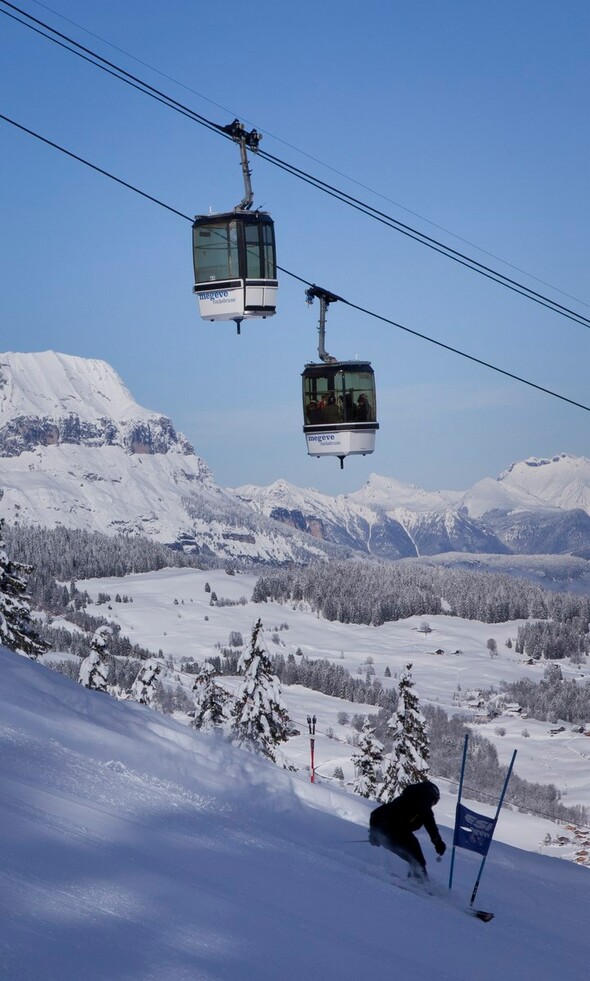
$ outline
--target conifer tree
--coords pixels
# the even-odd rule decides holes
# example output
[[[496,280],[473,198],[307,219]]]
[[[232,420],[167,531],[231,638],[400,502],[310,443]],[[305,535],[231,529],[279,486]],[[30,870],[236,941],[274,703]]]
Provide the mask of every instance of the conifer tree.
[[[206,660],[201,666],[195,678],[192,689],[196,697],[196,708],[193,725],[196,729],[209,730],[223,725],[226,720],[225,707],[228,698],[227,693],[214,681],[219,674],[212,663]]]
[[[412,663],[408,663],[400,677],[398,689],[398,708],[387,724],[393,738],[393,747],[383,783],[379,792],[379,799],[384,802],[390,801],[411,784],[426,780],[428,775],[429,745],[426,721],[420,709],[411,674]]]
[[[150,658],[142,665],[132,686],[130,695],[131,699],[138,701],[140,704],[151,705],[156,697],[158,677],[162,671],[163,665],[161,661],[155,658]]]
[[[375,737],[373,728],[368,717],[364,721],[359,740],[358,751],[351,757],[355,768],[355,779],[353,785],[353,791],[361,796],[370,799],[375,799],[377,795],[377,789],[380,777],[380,768],[383,761],[383,744]]]
[[[32,570],[31,566],[12,561],[8,558],[3,537],[4,519],[0,519],[0,643],[17,653],[36,659],[47,650],[47,646],[36,635],[32,621],[28,599],[26,592],[28,578]]]
[[[241,654],[237,669],[245,676],[232,711],[231,733],[234,743],[251,751],[260,753],[275,762],[277,761],[277,746],[287,740],[290,724],[286,708],[282,701],[279,679],[272,674],[271,663],[268,655],[261,645],[262,622],[259,618],[254,627],[249,650]]]
[[[101,626],[95,632],[91,641],[90,654],[81,662],[78,682],[91,689],[107,692],[108,666],[107,659],[109,654],[107,638],[112,635],[112,629],[106,626]]]

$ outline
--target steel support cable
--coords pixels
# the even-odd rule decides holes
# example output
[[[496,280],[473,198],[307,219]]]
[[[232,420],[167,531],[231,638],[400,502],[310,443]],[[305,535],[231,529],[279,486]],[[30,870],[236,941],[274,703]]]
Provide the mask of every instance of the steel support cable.
[[[537,390],[566,402],[576,407],[590,411],[590,407],[569,398],[530,381],[524,378],[451,346],[422,333],[401,324],[391,319],[362,307],[330,291],[335,299],[368,316],[381,321],[457,355]],[[277,266],[280,271],[308,286],[315,285],[290,271]]]
[[[6,10],[0,10],[1,13],[37,34],[125,83],[199,123],[209,129],[231,139],[222,126],[210,120],[174,99],[170,96],[100,55],[6,0],[0,0],[2,4],[13,9],[39,26],[28,23]],[[52,32],[48,35],[45,31]],[[57,35],[52,38],[51,34]]]
[[[590,319],[513,279],[458,251],[356,198],[344,191],[329,184],[270,154],[259,148],[257,154],[275,165],[348,205],[387,226],[466,267],[503,286],[583,326],[590,328]]]
[[[567,403],[573,406],[590,412],[590,407],[537,384],[515,374],[435,339],[358,305],[330,291],[337,300],[366,315],[401,330],[479,365]],[[0,119],[22,131],[94,170],[178,216],[192,223],[193,218],[102,168],[5,115],[0,113]],[[315,284],[281,266],[277,266],[278,270],[308,287]]]
[[[145,192],[128,182],[114,175],[108,171],[94,164],[82,157],[10,118],[5,115],[0,113],[0,119],[4,120],[20,130],[26,133],[88,167],[127,188],[167,210],[187,220],[192,222],[193,218],[176,209],[157,198]]]
[[[73,49],[67,44],[46,34],[40,29],[28,24],[6,11],[0,9],[0,13],[22,24],[40,36],[52,42],[116,79],[123,82],[137,91],[149,96],[166,107],[174,110],[192,121],[197,121],[215,131],[222,129],[218,124],[209,123],[203,119],[196,119],[193,111],[171,104],[169,97],[159,94],[156,89],[152,92],[147,91],[143,82],[136,82],[119,74],[120,69],[113,69],[100,64],[91,57]],[[228,134],[222,133],[229,138]]]
[[[537,282],[585,306],[590,306],[587,302],[557,287],[463,237],[400,203],[316,157],[312,154],[297,147],[268,130],[261,130],[278,142],[300,154],[382,199],[469,246],[494,259]],[[93,37],[158,75],[229,114],[239,115],[221,104],[141,59],[124,49],[55,10],[40,0],[33,0],[36,6],[39,6],[87,34]]]
[[[395,327],[414,336],[422,339],[452,353],[456,354],[470,361],[504,376],[584,410],[590,411],[590,407],[569,398],[486,361],[436,339],[398,323],[384,316],[368,310],[343,298],[339,297],[345,304],[358,311]]]
[[[464,266],[526,298],[585,327],[590,328],[590,319],[490,267],[396,219],[293,165],[259,148],[257,155],[301,180],[312,185],[353,208]],[[54,28],[6,0],[0,0],[5,7],[9,7],[63,40],[61,42],[4,10],[0,11],[22,25],[33,30],[41,36],[58,44],[65,49],[132,86],[138,90],[227,138],[232,139],[222,127],[135,76]]]

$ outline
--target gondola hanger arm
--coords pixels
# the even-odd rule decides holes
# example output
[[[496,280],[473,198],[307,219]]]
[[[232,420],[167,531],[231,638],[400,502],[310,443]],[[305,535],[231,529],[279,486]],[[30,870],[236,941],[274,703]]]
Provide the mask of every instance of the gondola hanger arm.
[[[306,301],[310,306],[316,296],[320,302],[320,312],[318,330],[319,335],[318,354],[321,361],[325,363],[336,363],[338,359],[329,354],[326,350],[325,345],[325,329],[327,310],[330,303],[338,301],[339,297],[335,294],[313,285],[306,290]]]
[[[262,134],[253,129],[248,133],[237,118],[231,123],[221,128],[239,145],[241,165],[244,184],[244,197],[236,207],[234,211],[249,210],[252,206],[254,198],[251,180],[251,172],[248,159],[247,148],[256,153]]]

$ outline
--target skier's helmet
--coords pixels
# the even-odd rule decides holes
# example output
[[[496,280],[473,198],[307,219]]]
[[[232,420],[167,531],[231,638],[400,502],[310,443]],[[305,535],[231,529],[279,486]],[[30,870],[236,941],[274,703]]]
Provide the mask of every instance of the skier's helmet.
[[[425,781],[423,785],[425,790],[431,798],[431,802],[432,806],[438,803],[440,799],[440,792],[438,787],[433,783],[429,781]]]

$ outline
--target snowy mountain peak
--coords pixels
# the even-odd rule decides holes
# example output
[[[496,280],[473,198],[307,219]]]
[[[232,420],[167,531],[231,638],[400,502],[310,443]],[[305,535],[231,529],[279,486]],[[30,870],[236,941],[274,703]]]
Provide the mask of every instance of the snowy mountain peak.
[[[358,492],[335,497],[295,487],[281,479],[268,487],[242,487],[235,492],[257,512],[322,538],[380,558],[395,558],[454,552],[473,552],[493,554],[590,553],[590,461],[563,453],[548,459],[531,458],[514,465],[498,478],[485,478],[467,491],[429,491],[374,473]]]
[[[371,507],[382,508],[388,511],[397,508],[408,508],[419,511],[434,511],[454,506],[461,496],[460,492],[452,491],[430,491],[424,490],[412,484],[405,484],[393,478],[381,476],[373,472],[360,490],[350,495],[353,500]]]
[[[109,534],[138,534],[224,559],[268,560],[281,562],[321,557],[326,551],[289,529],[268,526],[244,503],[214,484],[211,472],[183,435],[176,432],[169,418],[138,405],[113,368],[105,362],[51,352],[0,354],[0,485],[2,489],[2,516],[8,521],[51,527],[57,525]]]
[[[537,510],[541,507],[548,509],[557,508],[565,510],[581,509],[590,514],[590,460],[584,457],[576,457],[566,453],[561,453],[549,458],[539,458],[533,457],[514,463],[495,480],[488,479],[478,482],[464,497],[464,502],[472,515],[477,516],[494,509],[515,510],[528,509]]]
[[[89,359],[48,351],[36,353],[7,353],[0,356],[0,427],[13,418],[23,416],[56,416],[74,413],[84,420],[93,420],[107,416],[114,421],[122,423],[141,417],[147,418],[155,414],[136,403],[120,378],[112,367],[102,360]]]
[[[120,446],[130,453],[166,453],[172,450],[185,454],[194,453],[193,449],[182,434],[177,434],[168,418],[138,405],[112,367],[103,361],[83,358],[48,351],[39,353],[9,353],[0,356],[0,455],[15,456],[41,446],[68,444],[92,446]]]
[[[550,458],[546,458],[530,457],[522,461],[515,462],[508,467],[497,479],[502,480],[514,471],[517,471],[525,467],[534,468],[549,466],[562,461],[574,461],[578,459],[565,453],[562,453]]]

